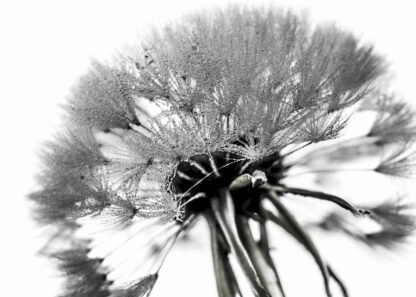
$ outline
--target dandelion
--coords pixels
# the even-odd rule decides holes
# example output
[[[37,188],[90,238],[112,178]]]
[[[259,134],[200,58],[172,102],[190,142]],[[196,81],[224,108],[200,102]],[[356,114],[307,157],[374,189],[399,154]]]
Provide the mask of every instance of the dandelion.
[[[318,219],[312,226],[324,230],[341,232],[372,247],[394,248],[414,232],[414,218],[410,212],[411,206],[400,199],[381,201],[378,205],[356,204],[328,189],[317,190],[297,181],[295,177],[347,171],[366,171],[382,177],[411,177],[415,153],[412,146],[416,138],[415,113],[406,104],[384,93],[377,83],[387,69],[383,59],[349,33],[330,26],[311,27],[303,17],[272,9],[233,8],[191,15],[177,23],[155,31],[139,45],[118,56],[110,64],[94,61],[88,73],[81,78],[66,102],[66,128],[53,142],[47,143],[43,152],[44,168],[39,178],[41,188],[30,196],[37,203],[36,216],[39,221],[57,229],[43,251],[55,261],[67,279],[63,297],[111,296],[115,297],[148,296],[157,280],[161,267],[171,248],[202,217],[209,225],[213,263],[219,297],[244,296],[241,284],[246,283],[256,297],[286,296],[271,250],[272,226],[277,225],[305,247],[318,265],[323,281],[326,296],[332,296],[330,282],[337,284],[344,296],[348,296],[346,287],[318,249],[299,216],[295,215],[287,204],[298,196],[298,201],[317,200],[318,205],[332,205],[340,209]],[[372,126],[353,137],[345,138],[344,133],[356,116],[371,113],[374,119]],[[368,232],[358,228],[364,217],[379,225],[378,231]]]

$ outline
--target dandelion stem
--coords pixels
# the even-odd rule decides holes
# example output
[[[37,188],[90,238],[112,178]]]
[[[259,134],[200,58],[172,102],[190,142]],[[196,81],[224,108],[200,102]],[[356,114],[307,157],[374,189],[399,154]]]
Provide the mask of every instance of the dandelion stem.
[[[288,193],[301,196],[315,198],[332,202],[349,211],[353,214],[357,216],[361,216],[370,214],[370,212],[366,210],[357,209],[348,202],[340,197],[322,192],[309,190],[300,188],[296,188],[281,186],[275,186],[268,184],[261,186],[271,191],[269,192],[277,192],[283,194]]]
[[[269,219],[278,224],[291,234],[301,243],[305,246],[305,247],[311,254],[315,260],[321,272],[324,282],[325,290],[328,297],[332,296],[329,285],[329,275],[327,267],[314,243],[307,233],[303,231],[302,227],[286,208],[279,200],[279,197],[274,192],[270,191],[269,194],[270,199],[269,199],[279,212],[284,219],[285,224],[281,224],[283,222],[272,213],[268,211],[267,215]]]
[[[336,282],[340,289],[344,297],[349,297],[348,291],[346,287],[343,283],[342,281],[337,275],[328,263],[327,266],[328,272],[332,279]]]
[[[259,222],[260,234],[260,238],[258,243],[257,243],[261,250],[266,260],[269,264],[277,278],[278,284],[283,296],[285,296],[284,290],[277,270],[276,268],[273,260],[270,253],[270,249],[269,238],[267,229],[266,224],[267,221],[264,216],[265,212],[264,206],[260,205],[260,207],[259,216],[261,220]]]
[[[235,218],[233,202],[229,190],[221,189],[219,198],[213,197],[210,201],[214,216],[218,223],[231,250],[231,253],[235,256],[248,280],[254,294],[258,297],[271,297],[270,295],[261,284],[258,276],[247,254],[247,252],[242,244],[240,239],[237,234]]]
[[[248,254],[255,268],[262,283],[269,293],[274,297],[284,296],[284,294],[280,286],[279,287],[280,282],[275,270],[270,265],[266,258],[259,247],[257,243],[254,239],[250,228],[249,221],[247,217],[241,215],[237,215],[236,220],[238,232],[242,242],[245,247]]]
[[[294,231],[292,227],[282,218],[281,218],[274,214],[269,211],[266,211],[262,214],[271,221],[278,225],[291,235],[297,240],[305,246],[305,248],[308,248],[302,238],[296,231]],[[326,264],[326,269],[327,267],[328,274],[338,285],[344,297],[349,297],[347,289],[341,280],[336,274],[329,264]],[[313,252],[308,249],[308,251]]]
[[[215,274],[218,293],[219,297],[230,297],[237,296],[237,294],[241,295],[236,279],[229,262],[228,256],[229,252],[225,246],[224,247],[225,242],[220,238],[221,234],[219,229],[219,227],[211,215],[210,213],[205,216],[209,226],[211,237],[211,247],[214,269]]]

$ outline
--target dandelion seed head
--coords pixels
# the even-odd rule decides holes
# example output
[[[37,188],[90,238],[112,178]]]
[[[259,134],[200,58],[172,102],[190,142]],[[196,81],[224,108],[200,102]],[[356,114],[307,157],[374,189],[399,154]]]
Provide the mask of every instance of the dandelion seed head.
[[[375,82],[386,72],[384,60],[368,45],[362,44],[351,34],[332,26],[311,26],[302,16],[273,9],[251,9],[234,6],[224,10],[191,15],[174,24],[156,30],[146,39],[108,63],[93,61],[90,69],[74,87],[65,105],[67,130],[46,146],[43,155],[45,166],[39,178],[41,189],[30,196],[37,204],[38,221],[57,225],[63,222],[75,229],[96,218],[105,224],[100,233],[111,233],[107,245],[112,246],[112,236],[125,236],[120,247],[114,247],[99,259],[110,259],[111,272],[107,275],[100,272],[105,265],[91,256],[98,250],[88,250],[92,243],[79,238],[60,256],[63,270],[70,270],[67,296],[149,296],[160,269],[171,247],[180,234],[192,226],[196,218],[203,216],[210,225],[214,265],[218,276],[228,272],[229,285],[219,282],[220,292],[237,292],[238,284],[228,258],[230,253],[236,257],[250,287],[256,296],[285,295],[269,251],[266,221],[272,221],[296,238],[316,260],[323,278],[327,296],[331,295],[328,282],[331,277],[346,291],[333,270],[324,260],[302,226],[285,206],[283,198],[294,195],[326,201],[359,217],[366,216],[383,226],[381,233],[356,233],[337,214],[317,226],[328,230],[336,229],[371,245],[391,246],[413,232],[413,219],[400,211],[396,203],[386,203],[364,209],[335,194],[287,185],[292,168],[305,166],[315,173],[333,170],[325,164],[342,165],[364,157],[380,157],[380,163],[367,171],[401,177],[411,175],[414,155],[409,151],[415,139],[414,112],[393,96],[382,95]],[[375,113],[375,120],[369,132],[351,140],[341,140],[352,115],[368,109]],[[254,240],[249,221],[261,228],[260,242]],[[110,282],[105,278],[109,275],[127,275],[131,281],[126,283],[115,277]],[[123,252],[130,245],[132,252]],[[138,250],[145,259],[137,255]]]

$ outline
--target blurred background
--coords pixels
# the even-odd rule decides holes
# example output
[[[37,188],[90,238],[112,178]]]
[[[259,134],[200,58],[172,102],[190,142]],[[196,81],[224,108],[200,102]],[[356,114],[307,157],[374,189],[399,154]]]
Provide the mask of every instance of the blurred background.
[[[138,35],[145,32],[149,25],[159,25],[175,19],[186,13],[216,6],[224,6],[230,3],[246,3],[250,5],[274,5],[308,12],[312,22],[334,22],[342,28],[352,31],[364,41],[374,44],[377,52],[386,56],[390,64],[393,77],[391,86],[399,96],[409,101],[416,107],[415,91],[416,45],[414,30],[416,23],[412,1],[361,1],[357,0],[341,1],[258,1],[147,0],[125,1],[0,1],[0,51],[1,141],[0,168],[1,194],[0,214],[2,239],[0,245],[0,264],[1,296],[18,296],[49,297],[56,296],[59,284],[49,263],[35,255],[41,243],[39,236],[41,232],[30,219],[30,208],[25,196],[36,187],[34,177],[39,167],[37,153],[42,141],[51,137],[61,121],[62,112],[59,106],[79,76],[86,71],[92,58],[103,60],[110,59],[113,55],[139,40]],[[398,252],[390,253],[369,250],[340,236],[318,235],[314,237],[325,256],[348,286],[352,297],[394,296],[409,297],[416,296],[416,244],[410,245]],[[192,241],[177,245],[167,259],[152,297],[177,296],[216,296],[208,238],[204,224],[200,224],[191,234]],[[320,276],[311,258],[292,240],[282,239],[277,246],[278,264],[288,296],[324,296]],[[374,184],[372,189],[376,192],[379,185]]]

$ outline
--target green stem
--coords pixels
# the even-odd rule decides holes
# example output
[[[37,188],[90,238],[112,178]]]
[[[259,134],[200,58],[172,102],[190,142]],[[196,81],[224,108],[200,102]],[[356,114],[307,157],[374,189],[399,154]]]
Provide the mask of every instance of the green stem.
[[[231,252],[239,263],[248,281],[255,296],[260,297],[271,297],[270,295],[261,284],[258,276],[248,256],[246,251],[239,238],[237,232],[236,224],[235,220],[234,207],[231,196],[228,190],[222,189],[220,192],[220,200],[216,197],[212,197],[210,201],[214,216],[220,227],[226,241],[230,248]]]
[[[219,297],[230,297],[237,296],[237,293],[241,295],[236,279],[229,262],[228,255],[228,250],[224,245],[224,241],[221,240],[221,235],[218,229],[218,226],[212,217],[211,214],[207,214],[206,217],[209,227],[211,235],[211,248],[213,261],[217,287]]]
[[[323,260],[318,250],[312,240],[306,232],[304,232],[301,226],[286,208],[280,201],[279,197],[273,191],[269,191],[268,196],[269,194],[270,200],[279,212],[284,219],[289,231],[295,238],[299,240],[311,254],[315,260],[322,274],[323,279],[326,293],[328,297],[332,296],[329,285],[329,275],[327,266]],[[269,212],[269,218],[273,221],[280,225],[282,223],[273,213]]]
[[[275,270],[270,265],[266,258],[259,247],[257,243],[254,239],[249,225],[249,219],[246,217],[241,215],[237,215],[236,220],[238,232],[242,242],[245,247],[248,254],[256,270],[261,281],[264,286],[273,297],[282,297],[284,296],[283,292],[279,286],[280,282]]]
[[[346,287],[343,283],[342,281],[334,271],[328,263],[327,266],[329,274],[333,280],[337,283],[344,297],[349,297],[348,291]]]
[[[357,216],[362,216],[370,214],[370,212],[366,210],[357,209],[345,200],[337,196],[330,194],[318,191],[314,191],[301,188],[297,188],[282,186],[275,186],[267,184],[262,187],[270,191],[269,193],[277,192],[283,194],[288,193],[301,196],[308,197],[329,201],[336,204],[345,209],[349,211],[353,214]]]
[[[284,219],[280,218],[274,214],[270,212],[266,211],[265,216],[267,217],[276,224],[283,228],[283,229],[291,235],[303,245],[307,248],[311,254],[311,250],[307,247],[307,245],[302,239],[289,225]],[[330,277],[336,282],[340,289],[344,297],[349,297],[348,291],[346,287],[342,281],[335,272],[329,264],[326,264],[327,270]]]
[[[270,251],[271,251],[269,242],[269,238],[267,229],[266,224],[266,220],[263,219],[265,210],[261,204],[260,206],[260,218],[262,218],[259,224],[260,228],[260,238],[258,244],[266,260],[272,269],[277,278],[278,284],[283,296],[285,296],[285,295],[282,284],[280,280],[278,272],[275,266],[275,264],[271,256]]]

